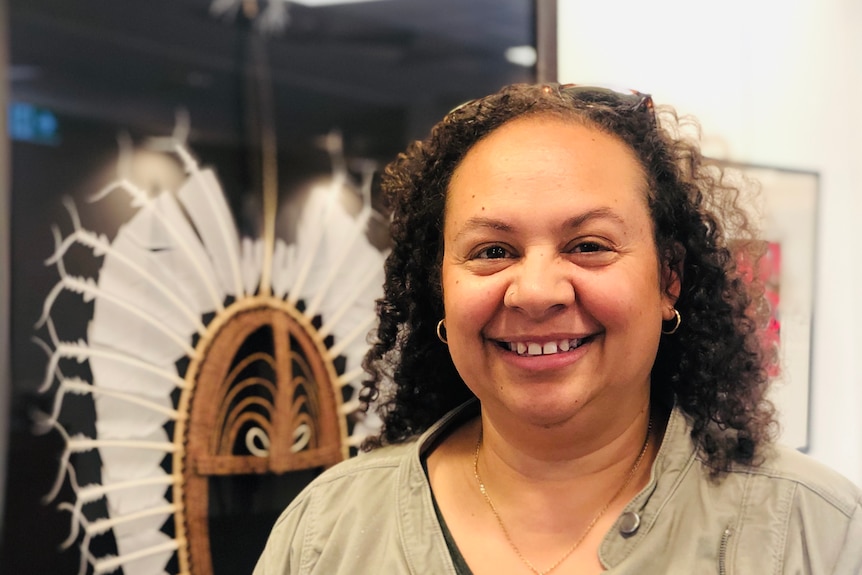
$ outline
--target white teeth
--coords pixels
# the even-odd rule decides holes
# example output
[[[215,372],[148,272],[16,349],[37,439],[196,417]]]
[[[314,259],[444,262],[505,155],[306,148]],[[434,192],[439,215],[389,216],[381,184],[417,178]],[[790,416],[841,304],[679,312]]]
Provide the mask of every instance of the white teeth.
[[[579,339],[553,341],[542,344],[534,342],[511,342],[507,345],[511,351],[515,352],[519,355],[527,355],[531,356],[548,355],[565,352],[577,348],[583,341]]]

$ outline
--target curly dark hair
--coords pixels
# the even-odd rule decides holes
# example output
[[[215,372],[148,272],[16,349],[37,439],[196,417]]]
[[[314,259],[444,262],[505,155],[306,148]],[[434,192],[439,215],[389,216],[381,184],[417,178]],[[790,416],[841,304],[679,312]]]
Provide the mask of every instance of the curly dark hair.
[[[378,302],[379,328],[363,365],[370,375],[360,396],[367,405],[375,401],[384,423],[380,436],[366,442],[365,449],[383,444],[403,442],[422,432],[448,411],[473,396],[457,372],[446,347],[437,340],[435,327],[444,314],[441,286],[442,235],[447,190],[451,176],[470,148],[483,138],[510,120],[535,115],[557,117],[582,123],[618,137],[633,150],[646,172],[649,186],[648,198],[658,254],[682,279],[676,307],[683,319],[676,334],[662,336],[651,375],[652,395],[673,399],[693,424],[692,435],[707,463],[718,473],[734,463],[756,463],[761,446],[772,438],[775,426],[773,405],[766,399],[770,355],[762,347],[757,331],[761,318],[763,293],[737,273],[735,251],[759,244],[736,239],[755,237],[744,210],[739,207],[739,191],[716,165],[704,160],[695,138],[681,137],[683,123],[672,109],[653,110],[651,98],[640,94],[621,96],[607,90],[550,85],[514,85],[453,110],[435,126],[427,140],[413,143],[387,167],[380,182],[392,217],[393,250],[386,261],[384,295]],[[729,248],[728,229],[733,230],[734,252]]]

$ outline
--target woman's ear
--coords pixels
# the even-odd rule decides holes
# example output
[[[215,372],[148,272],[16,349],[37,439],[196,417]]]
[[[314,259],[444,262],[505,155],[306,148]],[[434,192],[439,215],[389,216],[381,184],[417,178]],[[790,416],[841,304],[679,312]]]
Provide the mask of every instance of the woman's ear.
[[[675,243],[673,249],[665,251],[661,266],[661,288],[663,296],[669,306],[668,313],[674,307],[681,293],[681,289],[683,270],[683,264],[685,256],[685,250],[679,243]]]

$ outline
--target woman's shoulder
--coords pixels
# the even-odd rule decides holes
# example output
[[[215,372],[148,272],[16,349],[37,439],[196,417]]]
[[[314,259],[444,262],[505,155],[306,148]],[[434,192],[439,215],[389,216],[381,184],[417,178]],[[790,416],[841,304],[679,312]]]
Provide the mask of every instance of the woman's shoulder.
[[[308,497],[319,497],[329,493],[338,493],[349,491],[354,495],[366,487],[370,490],[377,491],[388,483],[397,481],[400,469],[416,457],[417,448],[415,440],[410,442],[384,446],[342,461],[324,471],[310,483],[295,499],[294,504]]]
[[[255,575],[306,572],[321,572],[337,574],[358,572],[346,559],[355,556],[370,557],[369,553],[380,553],[382,561],[390,551],[395,554],[399,519],[394,502],[405,483],[410,484],[409,479],[422,472],[414,442],[383,447],[341,462],[323,472],[297,495],[275,523],[255,571]]]
[[[736,482],[741,499],[735,555],[738,561],[752,563],[764,549],[775,549],[774,555],[784,566],[784,573],[862,573],[862,548],[858,543],[862,538],[862,489],[834,470],[795,449],[775,445],[766,450],[764,460],[757,466],[740,466],[730,472],[741,480]],[[758,567],[743,572],[768,572]]]
[[[411,491],[427,489],[421,454],[453,428],[458,426],[462,419],[471,415],[469,402],[453,410],[421,435],[405,442],[385,445],[343,461],[326,470],[305,487],[282,514],[281,522],[293,515],[302,515],[309,506],[335,508],[338,504],[350,502],[350,507],[355,510],[359,506],[373,509],[375,505],[382,505],[401,489],[406,488]]]
[[[722,492],[735,491],[742,482],[746,483],[749,489],[755,489],[764,496],[786,494],[792,491],[797,499],[803,497],[812,502],[819,501],[824,505],[833,507],[844,515],[850,516],[854,514],[862,521],[862,488],[831,468],[796,449],[779,444],[766,444],[759,449],[760,456],[756,464],[731,463],[728,471],[716,475],[706,462],[691,438],[691,424],[689,418],[678,406],[674,406],[671,414],[665,439],[670,443],[669,456],[672,462],[665,467],[674,468],[680,466],[692,454],[698,459],[700,472],[689,476],[704,485]]]
[[[733,470],[746,472],[777,482],[788,483],[794,486],[797,496],[821,502],[826,505],[833,507],[844,515],[851,516],[862,506],[862,489],[841,474],[811,457],[795,449],[781,445],[774,445],[767,448],[762,462],[756,466],[742,466]]]

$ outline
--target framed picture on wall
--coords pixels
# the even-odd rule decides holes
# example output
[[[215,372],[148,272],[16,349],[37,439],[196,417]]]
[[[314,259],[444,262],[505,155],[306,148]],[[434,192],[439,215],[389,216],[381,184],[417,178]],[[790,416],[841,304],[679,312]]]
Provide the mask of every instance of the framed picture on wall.
[[[777,365],[771,368],[772,378],[771,397],[779,413],[782,442],[804,450],[808,445],[812,328],[816,241],[816,228],[819,175],[813,172],[741,164],[719,163],[742,186],[742,200],[759,226],[761,241],[757,251],[760,258],[759,262],[739,261],[738,265],[746,276],[762,283],[769,307],[768,323],[761,330],[765,345],[777,351]]]

